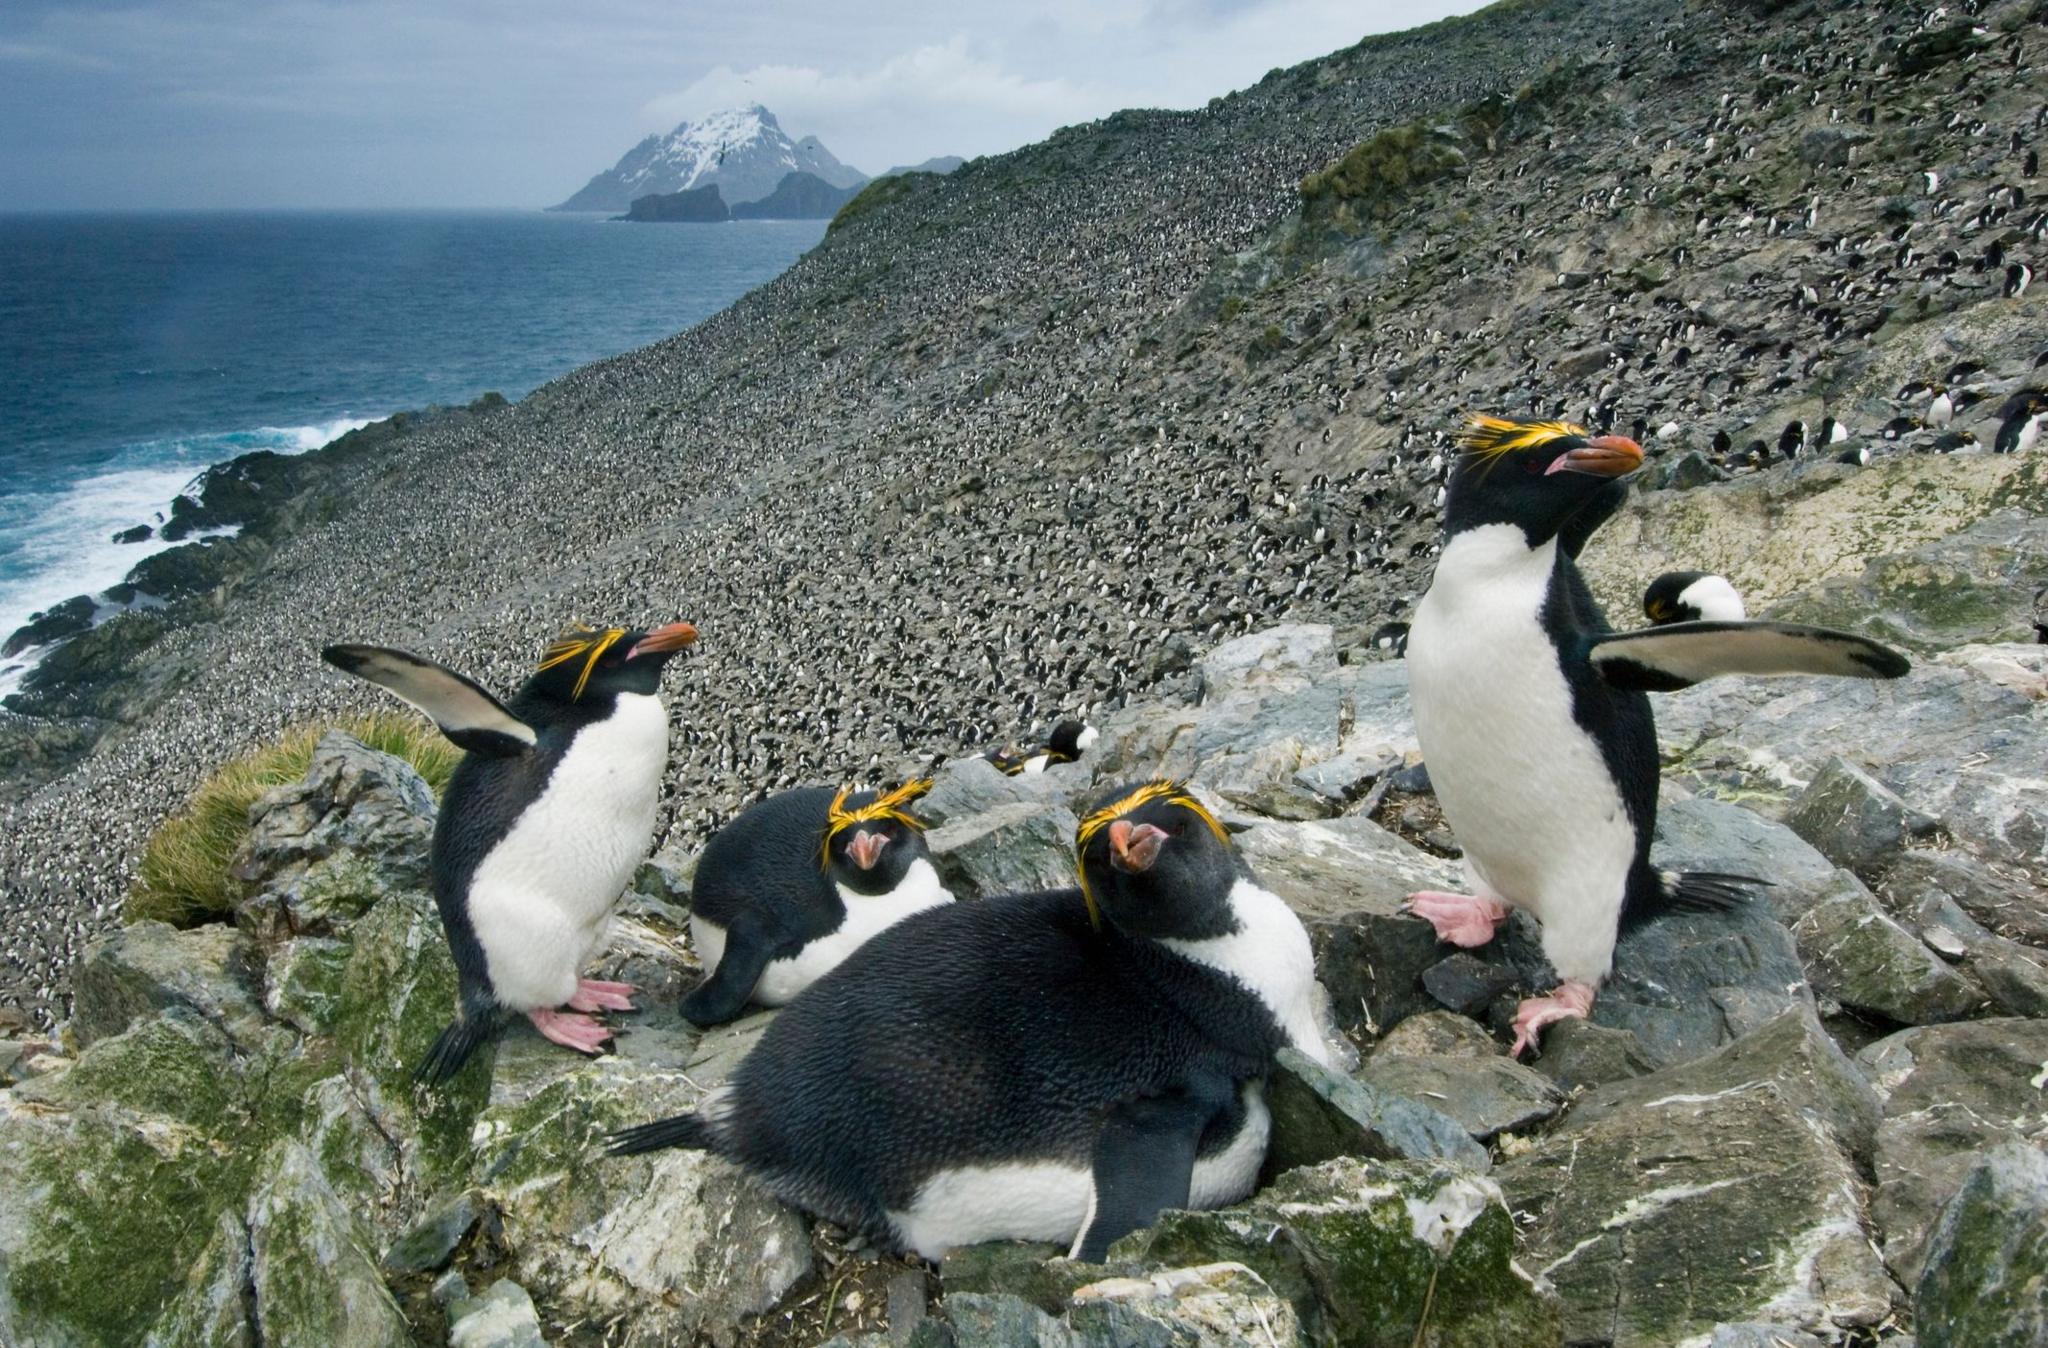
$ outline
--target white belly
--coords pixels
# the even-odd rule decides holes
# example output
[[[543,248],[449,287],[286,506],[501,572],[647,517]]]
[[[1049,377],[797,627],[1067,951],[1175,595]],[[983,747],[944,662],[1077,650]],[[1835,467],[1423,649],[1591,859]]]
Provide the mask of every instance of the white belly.
[[[1322,1036],[1316,1011],[1313,955],[1310,940],[1298,916],[1280,898],[1249,880],[1239,879],[1230,890],[1229,903],[1239,929],[1225,936],[1198,940],[1162,939],[1159,944],[1186,957],[1229,974],[1261,1000],[1293,1046],[1322,1065],[1331,1065],[1331,1054]]]
[[[603,945],[614,904],[651,845],[668,740],[667,713],[656,696],[621,693],[612,716],[579,732],[544,788],[475,871],[468,893],[469,910],[499,1002],[518,1011],[559,1005],[573,993],[581,967]]]
[[[1036,1240],[1075,1245],[1094,1207],[1094,1180],[1089,1167],[1040,1160],[943,1169],[923,1184],[909,1209],[887,1214],[907,1246],[925,1258],[937,1260],[954,1247],[999,1239]],[[1195,1161],[1188,1205],[1192,1209],[1212,1208],[1237,1201],[1252,1192],[1270,1137],[1271,1122],[1259,1082],[1246,1082],[1241,1092],[1247,1115],[1237,1135],[1223,1151]]]
[[[913,914],[953,901],[929,860],[921,858],[913,862],[896,888],[882,895],[863,895],[840,886],[839,894],[847,914],[839,929],[808,944],[797,956],[770,961],[758,982],[752,998],[758,1004],[771,1007],[784,1005],[839,964],[873,936]],[[700,957],[707,959],[707,969],[715,966],[700,948]]]
[[[1465,853],[1467,868],[1482,892],[1530,911],[1545,923],[1545,949],[1565,977],[1580,976],[1559,965],[1559,954],[1588,941],[1602,947],[1583,956],[1597,965],[1592,981],[1605,973],[1619,907],[1635,848],[1635,831],[1602,755],[1573,718],[1570,690],[1540,616],[1555,559],[1555,543],[1531,551],[1513,526],[1497,525],[1461,532],[1445,549],[1431,587],[1415,613],[1407,656],[1412,705],[1423,758],[1441,808]]]

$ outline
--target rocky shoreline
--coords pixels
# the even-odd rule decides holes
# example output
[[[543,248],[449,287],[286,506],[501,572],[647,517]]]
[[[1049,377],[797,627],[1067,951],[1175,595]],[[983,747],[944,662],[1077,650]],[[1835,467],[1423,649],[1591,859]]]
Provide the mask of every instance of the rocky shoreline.
[[[601,1154],[607,1128],[687,1109],[730,1071],[775,1013],[700,1033],[673,1009],[700,974],[686,935],[690,852],[660,853],[638,876],[596,975],[638,984],[643,1010],[620,1016],[617,1053],[587,1061],[519,1027],[440,1092],[417,1087],[408,1072],[453,1007],[454,972],[423,884],[433,796],[405,763],[330,734],[302,782],[274,789],[252,809],[233,920],[182,930],[143,921],[95,942],[82,964],[73,1019],[52,1039],[0,1046],[1,1329],[23,1344],[296,1342],[522,1344],[896,1345],[1357,1344],[1998,1344],[2032,1343],[2048,1324],[2039,1242],[2048,1222],[2039,1075],[2048,1054],[2048,963],[2041,898],[2014,854],[2048,824],[2036,759],[2048,690],[2048,647],[1966,646],[1923,663],[1897,687],[1794,679],[1700,687],[1659,700],[1669,750],[1657,852],[1662,864],[1768,876],[1770,895],[1735,913],[1674,916],[1627,935],[1590,1021],[1556,1025],[1528,1065],[1504,1051],[1516,998],[1553,981],[1524,917],[1491,947],[1460,952],[1396,909],[1409,889],[1455,879],[1428,795],[1404,789],[1416,751],[1399,661],[1342,661],[1328,625],[1287,625],[1226,642],[1196,661],[1192,698],[1139,702],[1112,716],[1084,761],[1010,779],[976,758],[948,763],[924,803],[936,865],[961,899],[1069,878],[1077,809],[1104,785],[1156,773],[1189,774],[1258,874],[1310,928],[1337,1068],[1283,1051],[1270,1090],[1275,1134],[1260,1192],[1219,1213],[1170,1213],[1087,1266],[1040,1246],[998,1243],[957,1250],[936,1267],[849,1247],[844,1233],[784,1208],[725,1163],[681,1151],[620,1160]]]

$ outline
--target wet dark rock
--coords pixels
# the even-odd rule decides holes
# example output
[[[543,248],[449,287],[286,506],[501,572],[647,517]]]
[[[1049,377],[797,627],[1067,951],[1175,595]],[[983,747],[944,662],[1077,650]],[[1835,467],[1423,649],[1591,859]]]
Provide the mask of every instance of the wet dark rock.
[[[10,657],[32,648],[78,635],[91,627],[98,605],[90,595],[78,595],[33,615],[30,621],[14,631],[0,646],[0,657]]]
[[[1651,1061],[1632,1032],[1600,1025],[1588,1020],[1569,1019],[1545,1030],[1540,1049],[1531,1066],[1566,1091],[1605,1085],[1634,1078],[1655,1070],[1656,1064]]]
[[[111,537],[111,541],[121,544],[131,544],[144,542],[153,537],[155,532],[153,526],[145,524],[139,524],[116,532]]]
[[[1514,971],[1497,964],[1488,963],[1465,951],[1460,951],[1424,970],[1421,976],[1423,986],[1432,998],[1449,1009],[1468,1014],[1481,1014],[1498,998],[1515,986],[1518,980]]]

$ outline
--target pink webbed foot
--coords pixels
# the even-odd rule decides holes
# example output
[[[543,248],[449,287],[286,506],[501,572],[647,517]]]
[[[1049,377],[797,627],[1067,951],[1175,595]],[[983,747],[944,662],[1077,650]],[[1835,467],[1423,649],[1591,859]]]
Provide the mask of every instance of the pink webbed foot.
[[[1493,940],[1497,926],[1508,919],[1509,911],[1505,905],[1496,901],[1475,896],[1435,891],[1420,891],[1410,895],[1403,910],[1430,922],[1439,939],[1466,948],[1481,946]]]
[[[604,1010],[630,1011],[637,1009],[631,999],[631,995],[635,990],[632,984],[581,979],[575,992],[565,1004],[575,1010],[585,1012]]]
[[[549,1009],[537,1009],[527,1013],[537,1030],[549,1040],[584,1053],[595,1054],[614,1036],[609,1028],[588,1015]]]
[[[1515,1022],[1517,1036],[1511,1049],[1511,1056],[1519,1057],[1525,1050],[1536,1047],[1538,1032],[1545,1026],[1565,1019],[1588,1017],[1596,993],[1591,985],[1575,981],[1568,981],[1558,986],[1548,997],[1524,999],[1520,1004]]]

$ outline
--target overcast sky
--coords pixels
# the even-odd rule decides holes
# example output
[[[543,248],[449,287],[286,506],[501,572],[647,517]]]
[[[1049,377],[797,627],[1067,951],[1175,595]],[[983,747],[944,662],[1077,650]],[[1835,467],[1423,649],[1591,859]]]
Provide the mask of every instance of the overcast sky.
[[[813,132],[840,158],[868,173],[937,155],[993,153],[1041,138],[1056,128],[1134,106],[1193,107],[1265,74],[1383,32],[1478,8],[1476,0],[1061,0],[1040,4],[955,0],[810,0],[789,4],[663,0],[0,0],[0,208],[539,206],[563,199],[646,134],[717,108],[760,101],[795,139]]]

